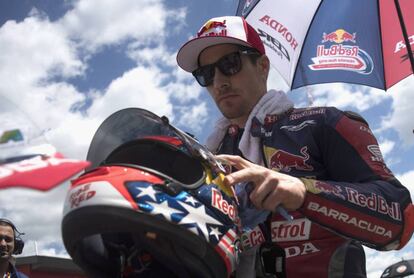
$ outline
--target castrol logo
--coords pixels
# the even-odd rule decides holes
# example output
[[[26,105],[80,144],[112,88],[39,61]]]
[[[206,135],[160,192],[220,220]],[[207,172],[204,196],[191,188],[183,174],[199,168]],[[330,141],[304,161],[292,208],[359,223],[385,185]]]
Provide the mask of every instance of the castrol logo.
[[[273,242],[279,242],[296,241],[305,240],[309,239],[311,223],[308,219],[304,218],[302,219],[296,219],[292,221],[273,221],[271,224],[271,233]]]

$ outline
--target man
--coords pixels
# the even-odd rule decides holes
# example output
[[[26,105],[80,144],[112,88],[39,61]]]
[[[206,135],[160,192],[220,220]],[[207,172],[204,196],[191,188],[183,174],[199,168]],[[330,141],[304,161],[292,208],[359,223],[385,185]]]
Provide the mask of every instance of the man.
[[[23,247],[23,242],[16,234],[17,230],[12,222],[4,218],[0,218],[0,277],[5,278],[27,278],[27,276],[22,273],[17,271],[13,263],[12,264],[13,259],[12,254],[21,254]]]
[[[267,89],[269,62],[260,38],[253,28],[241,17],[223,17],[211,19],[203,25],[196,37],[183,45],[177,55],[178,66],[192,73],[201,86],[206,87],[224,117],[218,121],[207,141],[209,148],[238,170],[226,176],[225,182],[232,186],[249,183],[254,186],[248,197],[257,209],[271,212],[273,216],[251,232],[255,234],[242,240],[244,250],[236,277],[253,277],[275,272],[276,260],[270,261],[270,266],[258,262],[269,261],[269,257],[260,251],[258,245],[270,245],[270,254],[276,254],[279,246],[284,249],[286,277],[366,277],[364,250],[361,244],[380,250],[400,249],[407,243],[413,232],[414,210],[408,190],[395,178],[384,162],[376,140],[364,119],[354,113],[341,111],[332,107],[319,107],[303,109],[296,109],[283,93]],[[286,208],[294,219],[289,219],[278,213],[281,207]]]

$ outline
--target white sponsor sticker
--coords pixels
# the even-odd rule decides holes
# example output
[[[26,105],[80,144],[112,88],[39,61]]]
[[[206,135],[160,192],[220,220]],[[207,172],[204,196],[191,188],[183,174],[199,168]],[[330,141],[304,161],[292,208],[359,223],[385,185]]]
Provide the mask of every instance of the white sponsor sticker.
[[[104,181],[94,181],[96,182],[85,183],[70,189],[66,197],[64,208],[64,215],[75,209],[82,207],[94,205],[103,205],[120,207],[133,208],[130,202],[125,199],[125,197],[108,182]]]

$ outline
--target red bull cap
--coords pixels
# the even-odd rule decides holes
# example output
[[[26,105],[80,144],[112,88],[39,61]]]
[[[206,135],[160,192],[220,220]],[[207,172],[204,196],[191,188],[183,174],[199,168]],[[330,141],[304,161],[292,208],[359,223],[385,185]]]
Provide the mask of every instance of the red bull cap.
[[[191,72],[198,68],[198,58],[200,53],[209,46],[228,43],[241,45],[257,49],[261,54],[265,54],[265,48],[259,36],[253,27],[249,24],[246,21],[243,17],[235,16],[227,16],[223,17],[212,18],[205,23],[203,25],[197,33],[196,37],[190,40],[183,45],[178,52],[177,57],[177,62],[179,66],[187,72]]]

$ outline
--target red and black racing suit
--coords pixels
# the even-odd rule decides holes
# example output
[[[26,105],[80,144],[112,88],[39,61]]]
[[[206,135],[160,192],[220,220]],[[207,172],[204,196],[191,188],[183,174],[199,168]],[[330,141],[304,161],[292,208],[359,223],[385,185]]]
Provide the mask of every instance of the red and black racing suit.
[[[293,109],[282,115],[268,115],[262,125],[254,118],[251,130],[252,135],[261,138],[264,160],[267,167],[302,179],[307,189],[305,200],[301,208],[291,213],[295,220],[288,222],[278,214],[274,214],[269,228],[272,241],[284,248],[286,255],[286,270],[288,278],[305,277],[366,277],[365,255],[361,244],[380,250],[400,249],[409,241],[413,230],[414,211],[409,192],[393,175],[384,162],[377,141],[365,121],[358,115],[348,112],[344,112],[332,107],[318,107],[320,108]],[[241,154],[237,147],[242,132],[232,127],[224,138],[218,153]],[[257,244],[258,240],[255,233],[250,240],[252,245]]]

